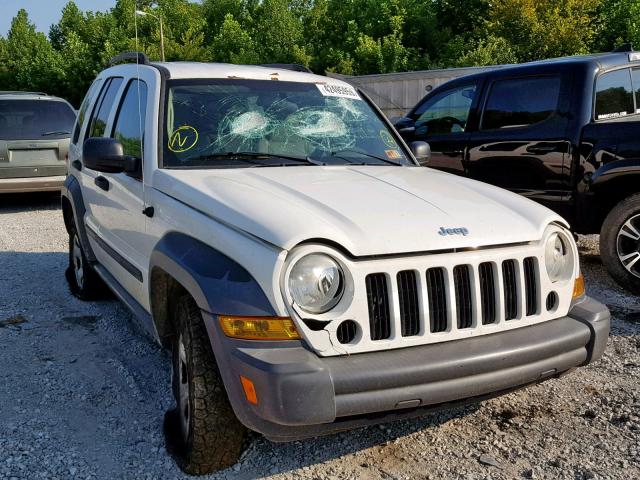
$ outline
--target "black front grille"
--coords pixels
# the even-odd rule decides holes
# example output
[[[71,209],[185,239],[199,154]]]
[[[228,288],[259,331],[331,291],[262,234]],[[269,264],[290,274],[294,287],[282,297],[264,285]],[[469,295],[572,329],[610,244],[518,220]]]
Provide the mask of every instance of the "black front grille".
[[[459,329],[465,328],[469,328],[472,326],[473,314],[471,285],[470,270],[468,265],[459,265],[454,268],[453,273],[455,289],[457,316],[457,325]]]
[[[534,257],[524,258],[523,267],[525,283],[526,301],[526,316],[534,315],[537,313],[538,303],[538,290],[537,283],[536,260]]]
[[[387,280],[385,274],[380,273],[366,275],[366,285],[368,305],[370,329],[370,335],[372,340],[378,340],[390,338],[390,313]]]
[[[427,287],[429,307],[429,311],[430,331],[433,333],[446,331],[447,327],[447,308],[445,284],[445,273],[443,268],[431,268],[426,271],[427,279]]]
[[[482,316],[482,324],[486,325],[491,324],[496,322],[496,289],[493,265],[489,262],[484,262],[479,265],[479,274]]]
[[[502,264],[505,311],[505,320],[512,320],[517,317],[518,305],[518,296],[516,272],[515,260],[505,260]]]
[[[419,304],[417,288],[416,273],[410,270],[398,272],[397,276],[398,292],[400,307],[401,330],[402,336],[416,336],[419,332],[419,320],[420,316],[419,311]]]

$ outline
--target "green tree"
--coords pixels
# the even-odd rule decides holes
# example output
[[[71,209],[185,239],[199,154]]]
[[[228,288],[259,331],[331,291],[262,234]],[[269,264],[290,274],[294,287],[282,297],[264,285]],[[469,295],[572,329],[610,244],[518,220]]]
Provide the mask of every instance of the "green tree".
[[[214,38],[211,46],[212,56],[215,61],[240,64],[253,64],[258,62],[258,55],[255,49],[254,43],[251,37],[235,19],[230,12],[225,17],[218,34]]]
[[[11,28],[0,52],[2,56],[0,62],[3,66],[2,77],[2,89],[15,90],[37,90],[55,93],[61,89],[64,72],[60,55],[54,50],[45,35],[35,30],[35,26],[30,22],[26,10],[21,9],[12,21]]]

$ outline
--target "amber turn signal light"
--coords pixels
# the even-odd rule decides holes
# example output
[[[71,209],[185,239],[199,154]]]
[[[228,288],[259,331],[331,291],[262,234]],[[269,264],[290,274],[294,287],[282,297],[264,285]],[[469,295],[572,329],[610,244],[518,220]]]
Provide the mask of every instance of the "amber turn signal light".
[[[585,295],[585,282],[584,278],[582,274],[581,274],[575,279],[572,299],[575,299],[574,300],[581,297]]]
[[[250,317],[220,316],[219,319],[222,329],[226,336],[233,338],[252,340],[293,340],[301,338],[292,320],[286,317]]]

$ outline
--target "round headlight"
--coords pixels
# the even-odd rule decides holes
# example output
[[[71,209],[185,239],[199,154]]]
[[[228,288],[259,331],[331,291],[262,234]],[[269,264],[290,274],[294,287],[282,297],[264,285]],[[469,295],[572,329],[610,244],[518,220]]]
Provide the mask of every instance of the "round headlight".
[[[551,282],[556,282],[570,277],[573,266],[567,239],[557,233],[552,233],[547,241],[545,248],[545,264],[548,276]]]
[[[327,312],[339,302],[344,290],[343,273],[338,263],[328,255],[322,254],[311,254],[305,256],[296,262],[289,274],[288,285],[290,293],[295,303],[307,312],[316,314]]]

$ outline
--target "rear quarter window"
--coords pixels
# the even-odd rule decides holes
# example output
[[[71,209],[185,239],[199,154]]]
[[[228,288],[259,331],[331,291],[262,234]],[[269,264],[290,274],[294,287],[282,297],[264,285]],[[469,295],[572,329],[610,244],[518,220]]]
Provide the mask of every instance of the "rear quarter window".
[[[557,109],[560,95],[561,78],[557,76],[545,76],[498,80],[492,84],[482,117],[481,130],[488,130],[508,128],[524,127],[541,122],[551,117]]]
[[[633,90],[630,70],[627,68],[606,73],[599,76],[596,83],[595,106],[595,120],[601,120],[623,117],[635,113]]]

